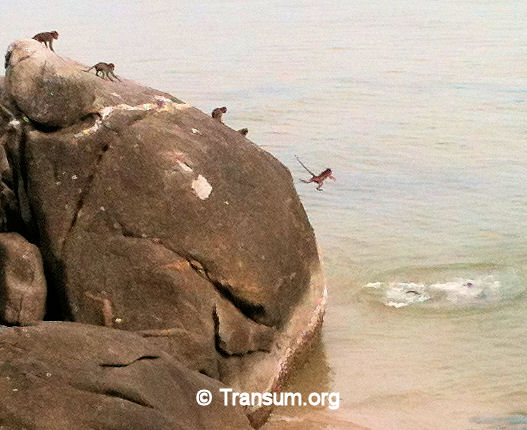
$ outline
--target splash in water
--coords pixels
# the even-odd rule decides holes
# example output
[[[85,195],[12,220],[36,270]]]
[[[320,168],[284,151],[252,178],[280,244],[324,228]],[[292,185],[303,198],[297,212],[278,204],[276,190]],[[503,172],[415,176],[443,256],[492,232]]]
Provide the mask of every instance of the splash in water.
[[[494,270],[490,273],[475,273],[469,277],[466,270],[459,276],[455,276],[455,269],[441,270],[433,276],[429,273],[424,277],[429,279],[421,282],[389,281],[370,282],[363,287],[371,295],[381,301],[384,305],[396,308],[422,304],[430,306],[457,306],[484,305],[499,302],[516,295],[523,290],[523,283],[515,270],[508,268],[500,270]]]

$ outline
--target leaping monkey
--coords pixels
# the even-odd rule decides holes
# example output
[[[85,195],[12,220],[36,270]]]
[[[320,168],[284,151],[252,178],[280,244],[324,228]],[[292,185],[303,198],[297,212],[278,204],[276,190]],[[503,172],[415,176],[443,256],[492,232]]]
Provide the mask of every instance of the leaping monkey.
[[[315,188],[319,191],[323,191],[322,187],[324,180],[329,178],[336,182],[336,178],[332,177],[332,171],[329,167],[320,173],[321,174],[316,175],[302,163],[298,156],[295,155],[296,159],[305,170],[312,176],[309,180],[305,180],[301,179],[301,181],[305,183],[309,183],[314,182],[319,185]]]

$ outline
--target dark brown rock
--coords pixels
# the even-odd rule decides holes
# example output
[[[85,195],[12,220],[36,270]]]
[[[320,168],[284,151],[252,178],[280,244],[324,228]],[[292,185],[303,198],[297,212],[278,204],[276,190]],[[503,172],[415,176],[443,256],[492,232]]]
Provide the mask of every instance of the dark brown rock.
[[[225,406],[218,390],[223,385],[212,379],[187,369],[176,360],[138,335],[124,331],[72,323],[42,323],[34,327],[0,329],[0,425],[5,429],[62,430],[66,429],[135,430],[250,429],[250,424],[241,409]],[[212,394],[212,403],[208,406],[199,406],[196,402],[196,392],[207,388]]]
[[[289,171],[271,155],[249,142],[240,133],[166,94],[126,81],[112,83],[81,71],[87,67],[51,53],[27,40],[13,44],[7,76],[7,94],[29,119],[23,144],[18,147],[14,175],[23,180],[17,195],[25,223],[35,229],[47,270],[49,294],[48,312],[51,317],[136,331],[151,345],[168,352],[190,368],[220,379],[237,390],[265,391],[284,380],[300,350],[307,348],[321,323],[325,305],[325,286],[313,232],[297,195]],[[34,97],[39,91],[56,93],[55,83],[84,92],[63,100],[54,96]],[[47,79],[39,81],[45,61]],[[27,211],[21,201],[27,190]],[[57,112],[66,111],[63,119]]]
[[[26,325],[43,319],[45,313],[46,295],[47,291],[41,256],[38,248],[30,243],[17,233],[0,233],[0,320],[11,325]]]
[[[272,345],[276,330],[270,327],[257,323],[245,318],[237,310],[231,302],[224,300],[218,300],[215,310],[216,338],[216,346],[219,351],[228,355],[242,355],[250,352],[261,351],[269,352],[272,348]]]

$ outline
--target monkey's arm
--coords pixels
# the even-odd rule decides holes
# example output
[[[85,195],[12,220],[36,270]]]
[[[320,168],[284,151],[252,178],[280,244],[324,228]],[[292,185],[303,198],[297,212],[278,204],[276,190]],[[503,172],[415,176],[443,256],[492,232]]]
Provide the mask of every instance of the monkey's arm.
[[[308,169],[301,161],[298,156],[295,155],[295,157],[302,167],[307,171],[314,177],[316,176],[313,172]]]
[[[117,79],[117,80],[121,82],[121,80],[118,76],[113,73],[115,72],[111,72],[111,75]]]

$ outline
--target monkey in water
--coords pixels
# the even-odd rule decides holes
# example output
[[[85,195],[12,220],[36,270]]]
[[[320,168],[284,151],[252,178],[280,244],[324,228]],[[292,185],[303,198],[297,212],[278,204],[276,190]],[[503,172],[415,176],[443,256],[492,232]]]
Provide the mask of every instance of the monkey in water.
[[[300,180],[305,183],[309,183],[314,182],[318,184],[319,185],[315,188],[319,191],[323,191],[322,187],[324,180],[328,179],[328,178],[333,180],[334,182],[337,179],[332,176],[332,171],[329,167],[323,171],[318,175],[316,175],[303,164],[296,154],[295,156],[297,160],[305,170],[309,172],[312,176],[309,180]]]
[[[211,116],[218,121],[222,123],[223,123],[222,119],[222,115],[226,113],[227,112],[227,108],[225,106],[223,107],[215,108],[212,112]]]
[[[244,136],[246,136],[248,133],[248,128],[243,128],[237,131],[242,134]]]
[[[89,72],[90,70],[95,68],[96,74],[97,77],[101,72],[101,76],[104,80],[106,76],[110,81],[114,81],[111,77],[111,76],[115,77],[118,81],[121,81],[114,73],[115,64],[111,63],[100,62],[86,70],[82,70],[85,72]]]
[[[44,44],[47,48],[49,43],[49,49],[51,49],[54,53],[54,50],[52,44],[54,39],[58,39],[59,33],[56,31],[53,31],[49,32],[45,32],[39,33],[34,36],[33,35],[33,39],[38,41],[39,42],[44,43]]]

